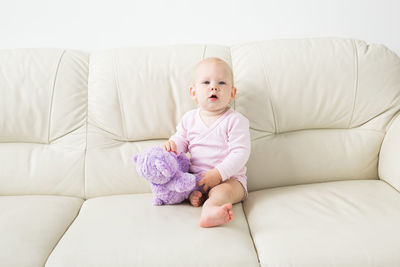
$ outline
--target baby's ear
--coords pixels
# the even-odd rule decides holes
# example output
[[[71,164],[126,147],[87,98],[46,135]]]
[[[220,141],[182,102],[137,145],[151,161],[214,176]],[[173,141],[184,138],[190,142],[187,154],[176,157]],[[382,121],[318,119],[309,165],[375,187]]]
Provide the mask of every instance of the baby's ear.
[[[197,102],[197,100],[196,91],[194,87],[190,87],[190,95],[193,100]]]
[[[233,100],[235,98],[237,90],[235,87],[232,87],[231,96],[231,100]]]

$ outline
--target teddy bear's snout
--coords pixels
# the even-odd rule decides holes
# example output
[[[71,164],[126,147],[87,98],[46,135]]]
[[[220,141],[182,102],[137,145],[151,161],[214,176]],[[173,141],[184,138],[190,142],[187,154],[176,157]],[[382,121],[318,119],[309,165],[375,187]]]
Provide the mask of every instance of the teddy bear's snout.
[[[157,159],[156,161],[155,159],[155,166],[156,168],[164,177],[169,178],[173,176],[174,174],[173,170],[163,161]]]

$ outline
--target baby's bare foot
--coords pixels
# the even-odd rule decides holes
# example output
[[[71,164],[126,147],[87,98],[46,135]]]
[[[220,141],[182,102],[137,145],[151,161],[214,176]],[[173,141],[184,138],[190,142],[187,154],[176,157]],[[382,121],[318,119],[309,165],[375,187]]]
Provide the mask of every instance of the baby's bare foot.
[[[202,215],[200,221],[200,226],[203,227],[212,227],[227,223],[233,220],[233,216],[232,205],[231,203],[228,203],[221,206],[203,208]]]
[[[193,191],[189,196],[189,200],[192,206],[197,207],[199,207],[203,202],[203,197],[202,199],[203,194],[200,191],[196,190],[197,191]]]

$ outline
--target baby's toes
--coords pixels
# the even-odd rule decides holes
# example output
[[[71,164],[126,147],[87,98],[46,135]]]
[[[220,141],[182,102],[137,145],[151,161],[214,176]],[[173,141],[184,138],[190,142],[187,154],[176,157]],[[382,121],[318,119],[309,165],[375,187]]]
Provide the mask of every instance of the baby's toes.
[[[189,199],[190,203],[192,206],[196,206],[197,203],[193,197]]]
[[[230,217],[229,221],[232,221],[234,217],[234,215],[232,211],[229,212],[229,217]]]
[[[202,193],[199,191],[193,191],[190,195],[191,198],[198,199],[202,196]]]
[[[227,222],[229,222],[233,220],[233,217],[232,204],[230,203],[226,204],[222,207],[225,209],[227,218],[227,220],[226,218]]]
[[[231,210],[229,210],[229,213],[230,217],[233,217],[233,211]]]
[[[194,191],[194,193],[193,191],[189,197],[190,202],[192,206],[199,207],[200,205],[200,200],[202,196],[202,193],[199,191]]]
[[[227,213],[232,212],[232,204],[230,203],[226,203],[228,204],[224,204],[222,207]]]

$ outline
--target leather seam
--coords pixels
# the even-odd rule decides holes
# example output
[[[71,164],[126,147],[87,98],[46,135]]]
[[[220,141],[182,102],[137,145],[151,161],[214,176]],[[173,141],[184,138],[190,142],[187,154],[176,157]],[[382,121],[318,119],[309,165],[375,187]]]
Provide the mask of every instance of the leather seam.
[[[114,62],[114,77],[117,90],[118,98],[120,109],[121,119],[121,123],[123,138],[126,142],[127,138],[127,133],[125,125],[125,116],[122,99],[121,98],[120,86],[119,85],[118,70],[117,57],[116,53],[113,54]]]
[[[201,60],[204,60],[205,55],[207,47],[207,45],[204,45],[203,52]]]
[[[242,209],[246,222],[247,228],[250,236],[251,242],[252,240],[253,247],[257,257],[257,260],[260,267],[261,265],[261,263],[259,253],[257,247],[255,243],[254,237],[250,227],[248,216],[246,213],[244,205],[245,200],[241,201]]]
[[[83,196],[86,201],[87,197],[87,185],[86,180],[87,176],[86,165],[87,154],[88,142],[88,121],[89,109],[89,83],[90,67],[90,63],[92,55],[90,54],[89,53],[88,59],[88,63],[87,82],[87,97],[86,116],[86,137],[85,144],[84,157],[83,161],[84,161],[83,165],[84,171],[83,169],[84,179],[84,196]]]
[[[263,59],[263,54],[258,44],[256,46],[261,56],[260,59],[264,74],[267,85],[269,89],[270,94],[269,95],[268,93],[269,97],[267,97],[270,104],[274,121],[275,131],[275,133],[279,133],[276,119],[275,112],[276,114],[274,106],[272,102],[272,97],[271,95],[272,89],[270,81],[267,75],[267,72],[266,67],[262,59]]]
[[[358,72],[359,74],[358,63],[358,50],[354,40],[352,40],[352,44],[354,52],[355,62],[355,81],[354,88],[355,86],[354,92],[354,96],[352,112],[350,118],[348,126],[348,128],[350,128],[354,115],[355,107],[357,96],[358,91],[359,77]]]
[[[387,133],[391,127],[393,123],[398,119],[396,118],[400,118],[400,110],[398,110],[393,116],[392,118],[387,125],[385,129],[385,133]]]
[[[231,64],[231,68],[233,77],[233,85],[236,89],[235,84],[235,80],[234,82],[235,78],[233,64],[232,54],[232,50],[230,46],[229,48],[229,52]],[[236,110],[236,102],[237,94],[233,100],[233,109]]]
[[[50,107],[48,121],[48,133],[47,144],[50,144],[51,124],[51,123],[53,108],[54,95],[56,82],[58,76],[59,68],[61,64],[62,59],[66,51],[65,48],[62,52],[57,64],[56,70],[54,75],[54,79],[52,85],[52,90],[50,102]]]

